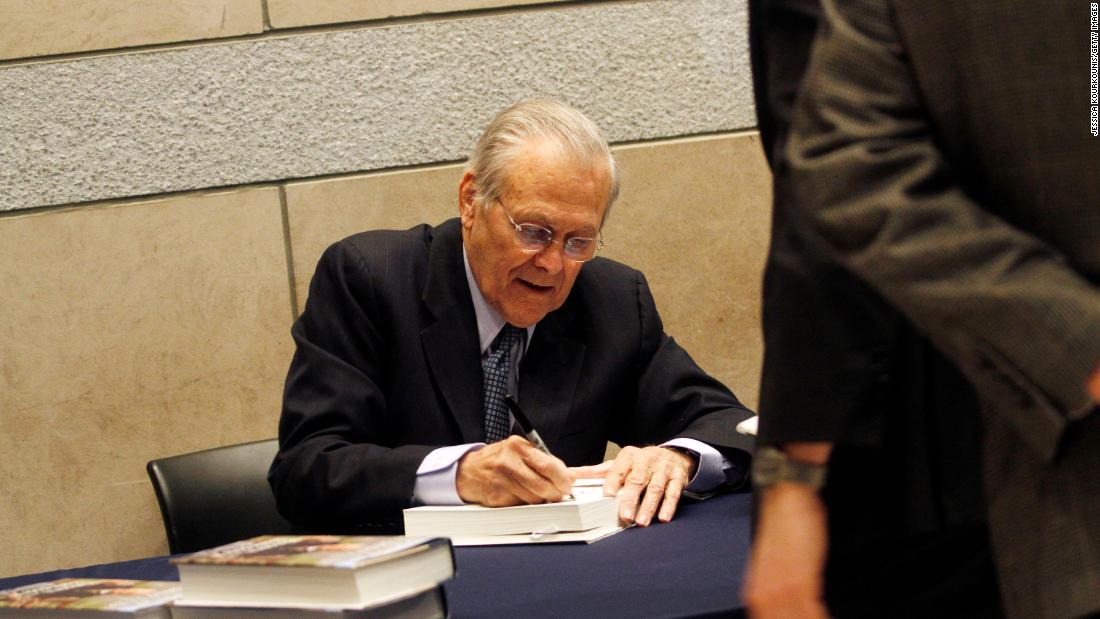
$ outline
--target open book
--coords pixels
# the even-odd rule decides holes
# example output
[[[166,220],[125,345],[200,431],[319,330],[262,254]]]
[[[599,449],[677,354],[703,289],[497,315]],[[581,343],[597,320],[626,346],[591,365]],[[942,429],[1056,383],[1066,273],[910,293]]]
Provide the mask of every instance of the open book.
[[[404,509],[405,535],[448,537],[457,546],[569,542],[592,542],[622,530],[618,517],[618,497],[604,497],[602,489],[603,480],[577,480],[572,490],[572,496],[560,502],[495,508],[475,505],[445,506],[426,506]]]

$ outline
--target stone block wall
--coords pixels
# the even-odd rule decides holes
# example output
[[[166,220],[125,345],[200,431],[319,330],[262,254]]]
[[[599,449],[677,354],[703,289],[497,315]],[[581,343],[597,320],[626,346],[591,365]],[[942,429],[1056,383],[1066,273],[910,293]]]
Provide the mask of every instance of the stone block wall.
[[[0,576],[163,554],[168,548],[144,465],[153,458],[275,435],[284,373],[293,350],[288,330],[303,303],[315,262],[326,245],[352,232],[375,227],[401,228],[454,216],[461,163],[481,128],[500,108],[522,97],[546,94],[584,109],[608,133],[623,170],[623,194],[605,230],[606,254],[645,270],[670,333],[750,405],[755,404],[760,361],[759,288],[769,223],[769,175],[755,131],[744,0],[557,1],[501,0],[10,0],[0,3],[0,454]]]

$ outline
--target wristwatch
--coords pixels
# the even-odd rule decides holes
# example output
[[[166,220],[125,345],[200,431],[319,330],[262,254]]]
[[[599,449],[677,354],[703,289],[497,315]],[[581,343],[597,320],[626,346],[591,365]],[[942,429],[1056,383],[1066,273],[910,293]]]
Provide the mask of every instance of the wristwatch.
[[[754,488],[766,488],[781,482],[787,481],[806,485],[817,491],[825,484],[827,466],[826,465],[792,461],[783,451],[771,446],[765,446],[757,449],[752,460],[752,471],[751,475]]]

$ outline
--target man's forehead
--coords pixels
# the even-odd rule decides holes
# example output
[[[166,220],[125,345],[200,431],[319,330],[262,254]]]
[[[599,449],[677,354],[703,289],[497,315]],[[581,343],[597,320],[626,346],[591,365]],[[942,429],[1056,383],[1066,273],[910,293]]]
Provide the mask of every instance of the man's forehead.
[[[540,186],[549,185],[561,189],[595,190],[605,194],[610,183],[608,164],[598,158],[587,158],[579,154],[567,152],[545,147],[521,149],[505,168],[503,188],[504,192],[520,192],[539,189]]]

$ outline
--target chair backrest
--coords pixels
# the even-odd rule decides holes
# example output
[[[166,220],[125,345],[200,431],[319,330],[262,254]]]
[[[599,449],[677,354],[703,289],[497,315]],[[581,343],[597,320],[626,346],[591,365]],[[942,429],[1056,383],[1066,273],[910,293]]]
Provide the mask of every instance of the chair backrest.
[[[278,514],[274,498],[266,478],[268,469],[278,447],[276,439],[271,439],[216,448],[153,460],[146,467],[159,504],[171,553],[187,553],[263,534],[280,534],[292,532],[291,525]]]

